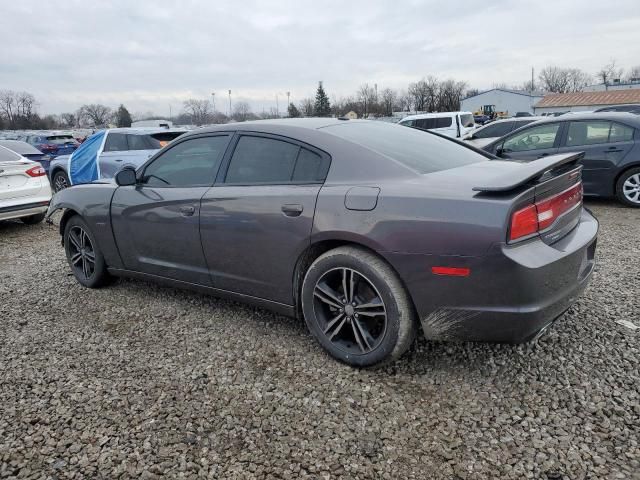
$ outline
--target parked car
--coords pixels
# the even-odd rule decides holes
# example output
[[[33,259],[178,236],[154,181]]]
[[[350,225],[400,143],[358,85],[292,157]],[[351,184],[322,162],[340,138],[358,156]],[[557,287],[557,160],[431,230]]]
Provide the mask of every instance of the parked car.
[[[23,157],[41,164],[48,175],[51,158],[51,156],[43,153],[31,145],[23,141],[15,140],[0,140],[0,145],[13,151]]]
[[[521,160],[533,160],[561,153],[576,152],[584,152],[584,158],[579,162],[584,166],[583,175],[585,194],[604,197],[616,197],[624,204],[635,207],[640,207],[640,116],[628,113],[604,113],[576,114],[549,118],[530,124],[486,145],[483,149],[499,157]]]
[[[432,113],[407,116],[400,121],[399,125],[412,127],[424,130],[431,130],[446,136],[453,138],[459,138],[463,137],[475,128],[475,124],[474,117],[471,112],[442,112],[438,113]]]
[[[0,220],[19,219],[26,224],[35,224],[41,222],[44,218],[52,196],[50,186],[43,167],[37,162],[32,161],[7,148],[0,146]]]
[[[463,141],[477,148],[481,148],[484,146],[514,130],[528,124],[543,118],[544,117],[518,117],[516,118],[512,118],[494,121],[475,130],[463,137]]]
[[[80,145],[71,134],[49,134],[45,135],[39,134],[31,135],[27,135],[25,141],[36,148],[40,151],[53,157],[70,154]]]
[[[118,128],[100,131],[88,138],[81,146],[73,156],[60,156],[53,160],[50,167],[50,174],[54,191],[59,191],[73,184],[90,182],[99,179],[112,178],[118,170],[125,166],[137,167],[141,165],[157,151],[174,139],[183,134],[187,130],[177,129],[147,129]],[[74,171],[69,170],[70,166],[77,167],[71,161],[72,157],[78,161],[78,166]]]
[[[514,117],[516,118],[525,117],[532,117],[534,116],[532,113],[524,111],[521,111],[516,113]]]
[[[604,107],[595,110],[595,112],[625,112],[632,113],[640,115],[640,104],[626,104],[624,105],[616,105]]]
[[[410,346],[421,324],[426,338],[519,342],[532,339],[564,312],[587,285],[593,268],[598,223],[582,206],[579,154],[558,155],[530,163],[505,162],[442,136],[383,122],[314,118],[235,123],[200,129],[179,138],[136,169],[124,167],[113,180],[75,186],[57,193],[48,214],[63,209],[60,226],[68,263],[79,284],[94,288],[105,284],[112,275],[149,279],[256,304],[289,315],[303,317],[312,334],[331,355],[354,366],[370,366],[397,358]]]

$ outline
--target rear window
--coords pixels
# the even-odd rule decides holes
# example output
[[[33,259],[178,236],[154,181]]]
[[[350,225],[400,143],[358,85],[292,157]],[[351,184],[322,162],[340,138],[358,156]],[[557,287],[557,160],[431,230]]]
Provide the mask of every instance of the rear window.
[[[514,122],[503,122],[491,124],[478,130],[473,134],[474,138],[482,139],[489,138],[500,137],[510,132],[513,128]]]
[[[151,143],[155,146],[152,148],[161,148],[175,139],[182,135],[185,132],[159,132],[149,136]]]
[[[418,130],[390,124],[370,122],[356,123],[346,123],[335,125],[323,128],[323,130],[346,140],[350,141],[395,160],[417,172],[423,174],[439,171],[485,161],[491,157],[483,155],[452,140]]]
[[[47,143],[59,145],[63,145],[67,143],[75,143],[75,139],[70,135],[59,135],[55,136],[47,136],[46,139]]]
[[[19,155],[14,152],[10,150],[0,146],[0,162],[15,161],[20,160],[20,155]]]

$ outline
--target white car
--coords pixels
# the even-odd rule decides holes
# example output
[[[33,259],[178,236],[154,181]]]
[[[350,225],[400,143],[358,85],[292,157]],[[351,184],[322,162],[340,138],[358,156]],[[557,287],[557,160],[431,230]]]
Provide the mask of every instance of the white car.
[[[499,120],[488,123],[463,137],[463,141],[477,148],[481,148],[495,140],[517,129],[535,121],[543,119],[543,117],[533,116],[517,117]]]
[[[430,130],[452,138],[459,138],[463,137],[475,129],[475,125],[474,118],[471,112],[440,112],[434,113],[412,115],[405,117],[399,122],[399,125],[407,126],[425,130]]]
[[[52,197],[52,191],[45,171],[41,164],[30,160],[0,145],[0,220],[19,219],[26,224],[35,224],[41,222],[44,218]]]

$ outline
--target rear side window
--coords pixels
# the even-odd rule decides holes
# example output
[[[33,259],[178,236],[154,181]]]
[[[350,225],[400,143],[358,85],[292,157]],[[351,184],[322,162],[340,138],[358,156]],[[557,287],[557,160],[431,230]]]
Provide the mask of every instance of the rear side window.
[[[325,180],[330,164],[329,159],[307,149],[301,148],[297,159],[292,178],[292,182],[297,183],[311,183],[322,182]]]
[[[154,146],[147,135],[127,135],[128,147],[129,150],[144,150],[160,148]]]
[[[609,138],[609,142],[612,143],[629,141],[633,140],[634,134],[634,129],[628,126],[612,122],[610,130]]]
[[[490,157],[481,155],[474,150],[463,146],[452,140],[415,129],[404,128],[391,124],[372,122],[346,122],[341,124],[324,127],[323,131],[360,145],[364,148],[378,153],[396,161],[419,173],[424,174],[448,169],[485,161]]]
[[[585,121],[581,122],[570,122],[566,144],[568,146],[575,146],[590,145],[608,143],[609,133],[611,123],[607,121]]]
[[[473,133],[474,138],[481,138],[479,139],[487,138],[500,137],[510,132],[513,128],[514,122],[502,122],[498,123],[491,124]]]
[[[419,119],[415,120],[415,126],[419,128],[426,129],[446,128],[451,127],[453,123],[451,117],[433,117],[431,118],[427,118]]]
[[[128,150],[127,135],[120,133],[108,133],[104,148],[104,152],[119,151],[124,151]]]

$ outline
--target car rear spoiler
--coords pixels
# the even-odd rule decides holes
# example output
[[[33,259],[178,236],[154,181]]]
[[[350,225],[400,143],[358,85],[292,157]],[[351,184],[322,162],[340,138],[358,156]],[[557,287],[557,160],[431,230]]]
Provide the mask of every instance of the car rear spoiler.
[[[499,192],[508,191],[541,177],[546,173],[572,163],[576,163],[585,156],[583,151],[578,153],[558,154],[526,162],[521,162],[513,161],[515,168],[503,171],[498,175],[491,179],[490,185],[473,186],[473,191],[484,192]]]

